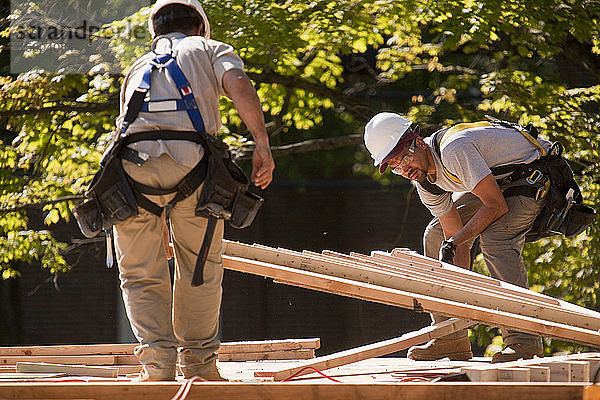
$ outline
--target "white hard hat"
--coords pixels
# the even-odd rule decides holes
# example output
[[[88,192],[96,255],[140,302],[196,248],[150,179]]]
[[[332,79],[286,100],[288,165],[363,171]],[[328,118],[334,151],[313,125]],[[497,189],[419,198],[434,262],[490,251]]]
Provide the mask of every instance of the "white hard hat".
[[[369,121],[365,127],[364,140],[366,146],[374,160],[374,166],[381,164],[384,159],[396,146],[412,125],[411,121],[397,114],[388,112],[383,112],[376,115]]]
[[[192,8],[197,11],[200,15],[203,21],[204,25],[204,35],[203,35],[206,39],[210,39],[210,27],[208,19],[201,5],[198,0],[158,0],[154,5],[151,10],[148,23],[150,34],[154,37],[155,36],[154,21],[153,23],[154,18],[160,9],[168,5],[175,4],[180,4],[188,6]]]

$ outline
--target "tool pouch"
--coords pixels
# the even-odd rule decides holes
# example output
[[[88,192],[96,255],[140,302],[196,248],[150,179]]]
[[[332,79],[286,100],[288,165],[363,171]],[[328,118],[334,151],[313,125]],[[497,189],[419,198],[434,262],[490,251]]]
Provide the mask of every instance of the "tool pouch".
[[[121,160],[111,152],[107,156],[105,162],[101,162],[100,170],[95,175],[85,196],[89,199],[76,207],[73,211],[74,216],[83,234],[89,238],[95,237],[102,229],[107,230],[117,223],[137,214],[137,206],[135,197],[122,166]]]
[[[264,201],[261,197],[248,191],[249,181],[246,175],[233,161],[227,145],[220,140],[210,135],[202,134],[204,140],[203,144],[208,158],[208,170],[195,211],[195,215],[206,217],[214,216],[219,219],[228,220],[231,226],[238,229],[244,228],[251,225],[260,207]]]
[[[582,204],[583,200],[579,187],[574,179],[572,170],[567,162],[562,156],[562,145],[555,143],[547,155],[539,160],[542,164],[544,174],[550,179],[550,186],[547,201],[542,211],[534,222],[533,227],[528,236],[533,235],[536,239],[562,233],[567,237],[576,235],[582,232],[593,222],[596,213],[594,209]],[[565,196],[573,188],[573,204],[568,208],[569,203]]]

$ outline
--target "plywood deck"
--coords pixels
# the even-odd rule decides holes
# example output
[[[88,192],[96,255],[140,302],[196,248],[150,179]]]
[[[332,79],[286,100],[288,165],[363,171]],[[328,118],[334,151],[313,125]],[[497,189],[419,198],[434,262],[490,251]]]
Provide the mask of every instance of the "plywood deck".
[[[327,378],[315,373],[300,377],[288,382],[274,382],[267,378],[258,378],[253,375],[256,371],[286,368],[294,365],[294,361],[276,361],[218,362],[222,373],[231,382],[193,382],[186,399],[252,400],[277,399],[327,400],[332,399],[379,399],[432,400],[441,399],[466,400],[523,399],[532,400],[575,399],[588,400],[600,398],[599,386],[580,382],[517,383],[501,382],[486,383],[458,382],[433,382],[434,377],[459,372],[462,367],[486,366],[488,359],[477,359],[467,362],[440,361],[432,362],[418,362],[402,358],[374,358],[335,368],[325,371]],[[116,399],[122,400],[135,399],[172,399],[183,385],[184,381],[172,382],[136,383],[130,378],[122,376],[115,379],[76,377],[32,378],[18,382],[16,378],[0,380],[0,399]]]

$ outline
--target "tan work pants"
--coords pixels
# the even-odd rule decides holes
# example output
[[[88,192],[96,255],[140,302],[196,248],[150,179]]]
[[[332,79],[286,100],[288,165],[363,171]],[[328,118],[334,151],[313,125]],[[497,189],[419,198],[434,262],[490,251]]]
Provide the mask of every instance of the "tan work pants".
[[[527,271],[523,262],[522,253],[526,235],[546,202],[546,198],[538,200],[523,196],[513,196],[506,199],[509,212],[491,224],[480,236],[480,244],[484,259],[491,276],[497,279],[526,288],[528,287]],[[444,235],[438,218],[434,218],[426,228],[423,238],[425,255],[437,259],[441,244],[444,239]],[[474,215],[481,206],[481,201],[471,193],[464,193],[454,200],[464,225]],[[542,342],[539,336],[502,328],[503,343],[508,346],[518,343],[542,348]],[[432,314],[433,323],[437,323],[447,319],[447,317]],[[463,330],[449,336],[448,338],[457,338],[466,334]],[[517,181],[515,185],[524,183]]]
[[[204,271],[204,283],[198,287],[191,287],[192,274],[208,220],[194,215],[195,208],[201,187],[191,195],[178,203],[170,210],[170,224],[175,255],[175,266],[174,281],[172,286],[162,236],[162,218],[138,207],[139,214],[114,226],[116,252],[125,307],[134,333],[140,344],[135,351],[148,376],[159,379],[173,379],[178,354],[180,367],[186,378],[214,369],[219,342],[217,338],[223,269],[221,259],[223,231],[223,220],[218,221]],[[164,153],[160,158],[151,158],[140,167],[127,161],[122,161],[125,170],[135,181],[158,188],[170,188],[177,184],[191,169],[176,162]],[[147,196],[160,206],[165,206],[173,196]]]

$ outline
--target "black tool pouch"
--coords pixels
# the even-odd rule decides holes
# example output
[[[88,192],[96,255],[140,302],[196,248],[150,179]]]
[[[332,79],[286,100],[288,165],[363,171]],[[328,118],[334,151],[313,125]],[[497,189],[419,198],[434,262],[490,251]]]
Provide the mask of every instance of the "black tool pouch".
[[[228,220],[232,227],[240,229],[250,226],[264,200],[260,197],[248,191],[249,181],[246,175],[232,160],[227,145],[218,139],[209,135],[202,134],[205,143],[203,143],[208,159],[208,172],[202,188],[196,209],[194,214],[207,218],[211,216],[221,219]]]
[[[137,214],[137,206],[134,195],[122,166],[121,160],[112,153],[109,153],[105,162],[101,163],[100,169],[95,175],[85,196],[89,199],[76,207],[73,213],[82,232],[88,238],[95,237],[102,229],[107,230],[117,223]]]
[[[582,204],[583,200],[579,187],[574,179],[572,170],[567,162],[562,156],[562,146],[556,142],[546,156],[540,159],[546,176],[550,179],[550,186],[546,204],[534,223],[529,235],[534,235],[537,239],[558,234],[563,234],[568,237],[576,235],[582,232],[593,222],[596,213],[594,209]],[[572,201],[571,205],[565,196],[573,188]]]

